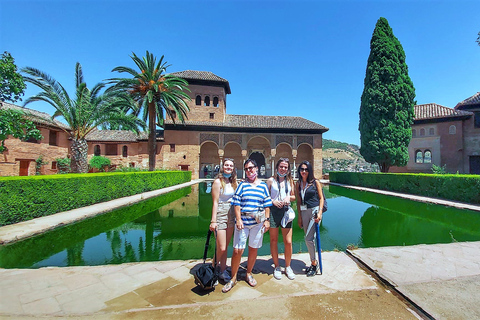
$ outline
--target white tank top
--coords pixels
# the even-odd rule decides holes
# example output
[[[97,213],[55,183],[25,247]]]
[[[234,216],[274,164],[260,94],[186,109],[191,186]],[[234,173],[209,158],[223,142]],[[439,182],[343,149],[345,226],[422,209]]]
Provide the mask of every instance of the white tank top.
[[[223,190],[221,190],[219,197],[219,203],[221,203],[230,202],[233,196],[235,191],[232,186],[231,183],[227,183],[229,184],[225,184],[225,189]]]
[[[282,201],[286,196],[285,184],[289,183],[285,179],[283,184],[280,184],[280,191],[279,189],[279,185],[278,181],[274,179],[274,180],[271,186],[271,199],[273,200],[277,200]]]

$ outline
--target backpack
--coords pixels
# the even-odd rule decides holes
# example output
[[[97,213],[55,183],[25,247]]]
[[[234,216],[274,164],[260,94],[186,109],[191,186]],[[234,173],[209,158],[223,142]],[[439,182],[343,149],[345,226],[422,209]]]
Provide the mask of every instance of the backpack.
[[[219,276],[218,272],[216,270],[217,261],[216,260],[216,245],[215,248],[215,255],[214,257],[215,261],[213,266],[211,263],[206,263],[207,252],[208,250],[210,238],[212,231],[208,230],[203,259],[204,259],[204,263],[195,271],[194,275],[195,283],[199,286],[204,290],[211,290],[215,288],[215,284],[218,280]]]

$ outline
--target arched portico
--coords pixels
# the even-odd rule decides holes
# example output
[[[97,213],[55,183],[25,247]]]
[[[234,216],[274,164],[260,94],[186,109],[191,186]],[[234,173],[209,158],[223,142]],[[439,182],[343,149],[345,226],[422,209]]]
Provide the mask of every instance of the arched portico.
[[[250,139],[247,144],[247,152],[248,158],[253,159],[257,162],[258,168],[258,174],[260,178],[265,178],[271,176],[271,163],[270,165],[271,157],[271,143],[266,137],[262,136],[255,136]]]
[[[219,150],[217,144],[211,141],[207,141],[201,145],[200,150],[200,159],[199,174],[200,178],[204,178],[208,177],[213,178],[215,173],[215,167],[220,164]]]

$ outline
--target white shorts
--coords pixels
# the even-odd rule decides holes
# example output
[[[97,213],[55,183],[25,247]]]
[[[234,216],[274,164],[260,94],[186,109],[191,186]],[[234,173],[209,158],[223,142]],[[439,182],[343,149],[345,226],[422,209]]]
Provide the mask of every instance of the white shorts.
[[[249,247],[254,248],[258,248],[262,247],[263,237],[264,232],[262,229],[264,223],[259,223],[252,225],[248,226],[244,226],[244,229],[238,230],[236,226],[234,232],[233,247],[236,249],[245,249],[248,238]]]

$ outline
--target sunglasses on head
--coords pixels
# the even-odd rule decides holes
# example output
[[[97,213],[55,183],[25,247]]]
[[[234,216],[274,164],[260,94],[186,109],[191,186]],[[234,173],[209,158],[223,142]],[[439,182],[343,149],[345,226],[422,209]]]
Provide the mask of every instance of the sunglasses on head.
[[[281,158],[278,160],[282,161],[289,162],[289,158]]]
[[[223,160],[224,164],[226,161],[230,161],[234,163],[235,163],[234,160],[235,159],[229,158],[224,158],[224,162]]]

